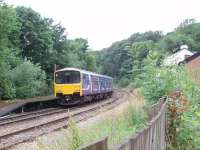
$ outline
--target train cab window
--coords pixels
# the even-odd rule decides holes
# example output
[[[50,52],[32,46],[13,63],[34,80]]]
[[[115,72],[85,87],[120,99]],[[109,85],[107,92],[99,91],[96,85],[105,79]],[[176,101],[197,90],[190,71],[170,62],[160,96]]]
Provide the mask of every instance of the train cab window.
[[[55,82],[58,84],[67,84],[80,83],[80,72],[76,71],[72,71],[66,70],[68,71],[64,71],[56,72],[55,75]]]

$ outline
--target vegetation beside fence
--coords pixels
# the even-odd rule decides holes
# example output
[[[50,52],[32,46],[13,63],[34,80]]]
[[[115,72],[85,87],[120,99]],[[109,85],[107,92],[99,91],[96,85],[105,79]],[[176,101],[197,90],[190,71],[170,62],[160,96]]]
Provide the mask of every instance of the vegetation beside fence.
[[[141,94],[149,105],[157,103],[158,99],[164,95],[167,95],[169,98],[167,120],[166,149],[171,150],[189,150],[187,149],[194,150],[198,150],[200,146],[200,89],[196,84],[199,80],[193,76],[191,78],[190,73],[188,73],[183,66],[173,66],[169,67],[163,66],[157,67],[158,58],[156,53],[153,52],[148,55],[146,62],[148,65],[144,67],[144,71],[137,79],[138,83],[140,87]],[[143,143],[140,144],[143,145]]]
[[[38,140],[38,143],[39,149],[54,150],[54,149],[71,150],[75,150],[80,147],[93,141],[95,142],[95,139],[104,138],[104,137],[108,137],[107,142],[108,146],[110,147],[115,144],[119,143],[124,140],[123,139],[128,137],[144,126],[147,119],[147,115],[145,111],[142,109],[144,105],[144,101],[139,97],[136,97],[136,93],[135,95],[130,95],[130,99],[126,102],[123,104],[107,112],[103,113],[105,111],[102,107],[102,112],[100,116],[93,120],[92,118],[88,121],[82,124],[76,125],[72,119],[67,130],[63,130],[62,137],[56,136],[51,140],[51,144],[46,144],[46,141],[42,138]]]
[[[155,103],[158,98],[164,95],[168,95],[170,98],[168,118],[168,124],[167,145],[167,149],[172,150],[176,149],[177,150],[187,150],[189,149],[194,150],[198,150],[200,146],[200,90],[196,83],[198,83],[198,79],[196,79],[182,66],[172,66],[168,67],[164,66],[157,67],[157,59],[155,55],[149,55],[147,60],[149,65],[145,67],[145,71],[143,75],[140,80],[141,86],[141,92],[144,97],[149,104]]]
[[[165,122],[166,116],[165,118],[167,107],[167,101],[161,99],[158,103],[152,106],[151,108],[147,109],[146,108],[148,115],[150,121],[146,123],[146,125],[141,129],[120,144],[113,146],[112,150],[164,150],[166,145],[165,140]],[[80,148],[80,150],[105,150],[109,149],[109,147],[107,143],[107,138],[103,138],[90,144]]]
[[[107,145],[110,147],[115,144],[119,143],[125,138],[126,138],[137,131],[139,129],[143,127],[146,120],[147,116],[146,112],[142,109],[143,105],[143,102],[132,99],[134,97],[131,97],[126,106],[121,107],[123,108],[118,108],[105,115],[103,118],[95,123],[95,121],[92,125],[85,127],[77,129],[79,130],[79,135],[81,143],[79,146],[81,146],[97,139],[105,137],[108,137]],[[77,131],[75,131],[70,133],[73,135]],[[73,136],[69,136],[71,140]],[[77,139],[77,136],[75,136],[74,139]]]

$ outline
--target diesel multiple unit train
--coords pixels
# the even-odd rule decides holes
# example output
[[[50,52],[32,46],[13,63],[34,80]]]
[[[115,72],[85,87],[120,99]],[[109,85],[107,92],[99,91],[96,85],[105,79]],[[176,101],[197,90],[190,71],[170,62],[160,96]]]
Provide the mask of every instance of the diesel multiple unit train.
[[[109,97],[112,95],[113,91],[113,80],[111,77],[91,72],[75,68],[65,68],[55,71],[54,76],[54,95],[59,98],[59,104],[63,105],[67,105],[70,103],[80,103],[86,101],[90,101],[94,99],[100,99],[104,98]]]

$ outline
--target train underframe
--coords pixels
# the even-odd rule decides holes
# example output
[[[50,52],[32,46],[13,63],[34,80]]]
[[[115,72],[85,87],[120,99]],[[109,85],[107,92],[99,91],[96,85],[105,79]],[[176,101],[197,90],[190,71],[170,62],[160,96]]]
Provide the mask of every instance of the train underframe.
[[[100,93],[89,95],[80,96],[80,93],[75,93],[72,95],[63,95],[62,93],[58,93],[57,92],[56,97],[58,97],[58,104],[64,106],[79,104],[85,103],[86,102],[90,102],[94,100],[99,100],[106,99],[111,97],[113,93],[113,91],[108,91],[110,92]]]

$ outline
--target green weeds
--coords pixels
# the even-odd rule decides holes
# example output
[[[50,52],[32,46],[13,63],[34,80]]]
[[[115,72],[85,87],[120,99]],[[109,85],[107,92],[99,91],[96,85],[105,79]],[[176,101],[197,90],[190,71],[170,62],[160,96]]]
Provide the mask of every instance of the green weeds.
[[[111,113],[107,114],[101,118],[97,121],[95,121],[91,124],[83,127],[78,127],[72,119],[70,121],[68,128],[68,133],[64,136],[66,136],[65,140],[60,141],[52,143],[55,146],[52,146],[52,147],[48,145],[44,146],[44,144],[41,144],[41,140],[38,144],[41,149],[47,149],[48,146],[48,150],[55,149],[64,149],[63,146],[65,146],[65,149],[70,150],[76,150],[79,146],[87,144],[94,141],[97,139],[108,136],[108,142],[109,146],[119,143],[125,138],[133,134],[138,128],[142,128],[143,127],[146,120],[147,114],[143,111],[142,106],[143,108],[143,102],[139,101],[133,101],[131,98],[128,105],[124,108],[116,109],[111,111]]]

